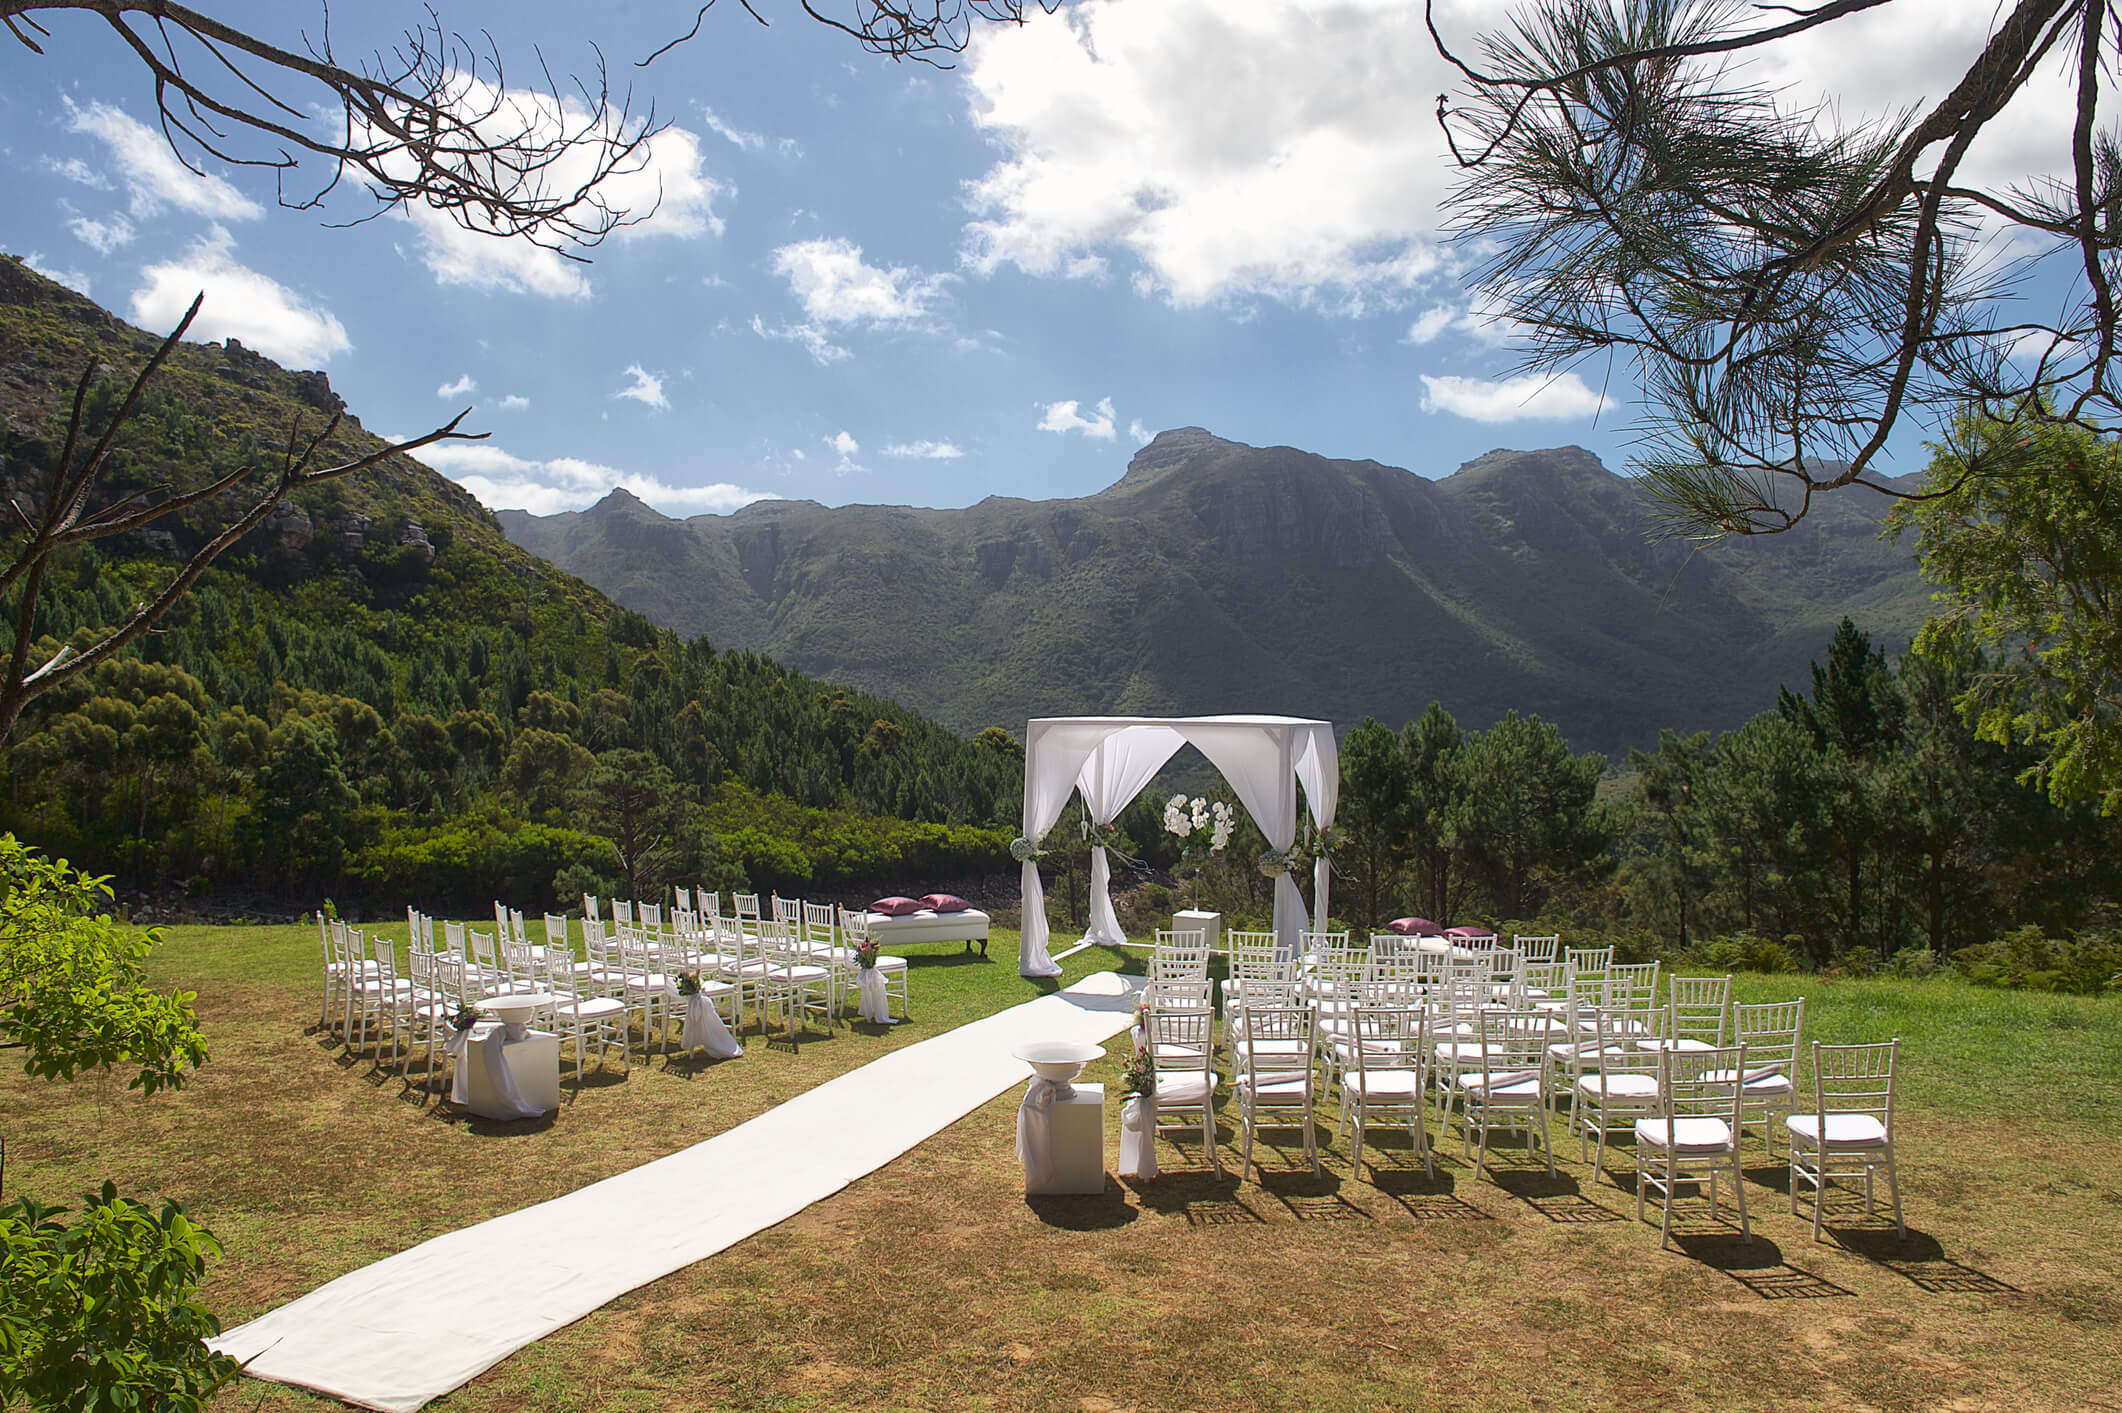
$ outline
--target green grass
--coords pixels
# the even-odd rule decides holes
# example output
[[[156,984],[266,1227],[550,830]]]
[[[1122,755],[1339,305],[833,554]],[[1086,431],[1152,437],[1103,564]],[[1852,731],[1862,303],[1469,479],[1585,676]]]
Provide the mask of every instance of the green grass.
[[[1197,1145],[1161,1144],[1162,1179],[1109,1186],[1104,1197],[1026,1202],[1013,1152],[1014,1090],[798,1217],[626,1296],[518,1354],[436,1406],[444,1411],[912,1408],[1338,1410],[1692,1407],[2085,1408],[2109,1399],[2122,1371],[2122,1248],[2107,1238],[2122,1208],[2115,1055],[2122,1046],[2122,1002],[1989,992],[1958,983],[1744,977],[1743,1000],[1805,993],[1813,1039],[1904,1039],[1903,1166],[1910,1236],[1904,1244],[1841,1204],[1836,1242],[1816,1247],[1787,1209],[1781,1165],[1747,1148],[1756,1241],[1742,1245],[1697,1214],[1674,1252],[1635,1221],[1626,1153],[1595,1174],[1562,1139],[1556,1180],[1512,1150],[1477,1180],[1450,1138],[1429,1181],[1404,1141],[1373,1133],[1360,1174],[1327,1128],[1326,1177],[1314,1180],[1286,1140],[1261,1150],[1264,1172],[1215,1179]],[[315,1035],[315,928],[170,928],[155,974],[195,990],[215,1058],[183,1092],[146,1101],[111,1084],[49,1085],[0,1072],[8,1190],[60,1201],[109,1175],[130,1193],[180,1197],[227,1242],[205,1297],[229,1321],[246,1319],[369,1261],[693,1144],[882,1053],[1048,990],[1016,977],[1016,936],[998,931],[985,965],[941,944],[914,950],[912,1025],[844,1030],[793,1049],[752,1034],[741,1061],[611,1066],[549,1122],[494,1124],[454,1116]],[[217,1405],[228,1410],[325,1410],[331,1402],[276,1385],[244,1384]],[[1094,949],[1070,960],[1066,980],[1107,966],[1139,971],[1142,953]],[[1218,1148],[1235,1169],[1235,1132],[1226,1120]],[[1116,1079],[1112,1058],[1088,1077]]]

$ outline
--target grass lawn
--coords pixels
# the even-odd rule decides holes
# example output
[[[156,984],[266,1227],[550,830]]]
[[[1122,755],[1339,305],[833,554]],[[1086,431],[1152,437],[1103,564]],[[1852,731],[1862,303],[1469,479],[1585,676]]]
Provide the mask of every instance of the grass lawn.
[[[1830,1210],[1836,1242],[1818,1246],[1788,1209],[1782,1164],[1748,1148],[1755,1241],[1743,1244],[1694,1205],[1678,1252],[1635,1221],[1626,1145],[1595,1175],[1562,1138],[1558,1180],[1509,1146],[1478,1182],[1449,1140],[1431,1182],[1404,1144],[1373,1132],[1360,1178],[1335,1144],[1317,1181],[1292,1147],[1265,1150],[1266,1180],[1215,1180],[1197,1146],[1163,1146],[1164,1177],[1090,1198],[1026,1202],[1013,1150],[1015,1091],[794,1219],[625,1297],[520,1353],[435,1407],[462,1410],[995,1408],[1110,1413],[1125,1409],[2122,1408],[2122,1003],[1985,991],[1948,981],[1821,983],[1817,978],[1746,977],[1742,1000],[1807,995],[1809,1039],[1904,1039],[1901,1147],[1908,1240],[1848,1202]],[[147,1100],[91,1078],[67,1087],[0,1072],[7,1191],[61,1201],[110,1176],[129,1194],[178,1196],[227,1243],[206,1295],[230,1325],[427,1237],[565,1192],[718,1133],[835,1074],[1046,989],[1016,977],[1016,937],[998,932],[989,963],[936,944],[914,954],[912,1025],[844,1030],[793,1049],[752,1035],[742,1060],[609,1065],[553,1121],[500,1124],[456,1118],[313,1033],[319,1002],[315,928],[171,928],[157,974],[194,990],[215,1056],[186,1091]],[[338,1406],[278,1385],[244,1382],[221,1406],[271,1410]],[[1140,956],[1095,949],[1071,959],[1063,982],[1105,968],[1140,969]],[[1116,1080],[1111,1059],[1087,1077]]]

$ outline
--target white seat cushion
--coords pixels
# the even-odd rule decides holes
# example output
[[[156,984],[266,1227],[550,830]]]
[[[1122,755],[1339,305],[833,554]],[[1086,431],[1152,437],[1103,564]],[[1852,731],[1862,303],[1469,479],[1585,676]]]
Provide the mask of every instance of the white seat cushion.
[[[1720,1153],[1732,1148],[1731,1131],[1723,1120],[1710,1117],[1678,1118],[1670,1123],[1663,1119],[1645,1119],[1636,1121],[1635,1130],[1639,1143],[1660,1148],[1670,1147],[1681,1153]],[[1668,1139],[1668,1126],[1672,1133]]]
[[[1158,1071],[1156,1078],[1156,1097],[1160,1105],[1184,1105],[1201,1103],[1205,1096],[1213,1093],[1219,1076],[1209,1072],[1205,1077],[1200,1071]]]
[[[1746,1073],[1750,1077],[1742,1080],[1741,1091],[1750,1098],[1794,1093],[1794,1083],[1787,1074],[1780,1072],[1762,1072],[1749,1067]],[[1732,1070],[1725,1069],[1705,1073],[1703,1077],[1708,1083],[1729,1084],[1735,1076]]]
[[[1538,1073],[1513,1072],[1488,1076],[1477,1073],[1459,1075],[1457,1084],[1470,1099],[1480,1098],[1489,1103],[1527,1106],[1538,1102],[1543,1091]]]
[[[1658,1092],[1658,1082],[1653,1075],[1631,1072],[1595,1073],[1582,1076],[1577,1083],[1577,1088],[1588,1096],[1631,1101],[1656,1099]]]
[[[1257,1077],[1240,1075],[1233,1083],[1236,1089],[1253,1093],[1256,1103],[1301,1103],[1305,1098],[1309,1076],[1301,1072],[1268,1072]]]
[[[1869,1114],[1843,1114],[1829,1113],[1827,1117],[1826,1145],[1835,1148],[1883,1147],[1888,1141],[1887,1132],[1878,1118]],[[1815,1114],[1793,1114],[1785,1117],[1786,1127],[1794,1137],[1812,1147],[1819,1144],[1819,1117]]]
[[[577,1020],[585,1022],[599,1020],[609,1016],[627,1013],[627,1007],[619,1000],[606,997],[591,997],[557,1005],[553,1008],[556,1018]]]
[[[1340,1081],[1344,1089],[1362,1093],[1367,1097],[1408,1099],[1420,1092],[1416,1074],[1412,1070],[1349,1071],[1341,1074]]]

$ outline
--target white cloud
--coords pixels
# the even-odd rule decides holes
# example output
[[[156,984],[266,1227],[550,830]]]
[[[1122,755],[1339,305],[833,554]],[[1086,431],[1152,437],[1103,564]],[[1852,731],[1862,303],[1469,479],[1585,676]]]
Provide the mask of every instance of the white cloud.
[[[489,404],[492,409],[498,411],[519,411],[528,409],[531,404],[527,397],[515,394],[509,394]]]
[[[117,108],[96,101],[79,109],[68,100],[70,130],[97,138],[107,146],[116,161],[131,198],[131,211],[134,216],[150,216],[170,206],[218,221],[252,219],[263,216],[263,208],[221,178],[192,171],[177,158],[162,135]]]
[[[1033,274],[1084,277],[1099,274],[1098,254],[1129,251],[1140,263],[1140,285],[1183,305],[1258,295],[1345,312],[1404,302],[1440,271],[1438,202],[1455,178],[1434,117],[1435,94],[1454,86],[1422,23],[1410,22],[1406,0],[1163,0],[1158,5],[1082,0],[1050,14],[1028,12],[1026,24],[978,31],[966,68],[974,119],[1004,155],[969,187],[965,261],[980,273],[1011,264]],[[1474,0],[1439,4],[1439,22],[1455,26]]]
[[[456,399],[477,391],[478,383],[467,373],[453,381],[439,386],[436,390],[436,396],[440,399]]]
[[[125,215],[114,213],[107,219],[99,220],[83,216],[72,216],[66,223],[69,230],[78,238],[101,254],[107,254],[131,242],[135,235],[134,227]]]
[[[1128,429],[1128,435],[1138,446],[1145,445],[1154,439],[1154,434],[1140,419],[1131,419]]]
[[[767,327],[761,318],[755,315],[751,320],[751,327],[756,334],[769,340],[793,342],[803,347],[820,366],[828,366],[852,357],[851,350],[834,342],[824,330],[815,324],[792,324],[774,328]]]
[[[962,458],[964,454],[960,448],[949,441],[921,440],[913,442],[889,444],[883,448],[883,454],[893,458],[951,460]]]
[[[632,399],[659,410],[667,409],[669,404],[664,392],[661,378],[648,372],[637,363],[625,368],[624,373],[633,380],[631,384],[612,395],[615,399]]]
[[[907,324],[927,317],[948,276],[926,275],[901,267],[882,268],[863,261],[861,247],[841,238],[807,240],[783,246],[775,251],[775,272],[787,278],[792,293],[802,302],[808,321],[836,324]]]
[[[743,151],[756,151],[764,148],[769,140],[762,134],[736,128],[718,115],[712,107],[702,104],[700,109],[704,126]]]
[[[838,457],[834,470],[839,476],[863,472],[867,469],[853,459],[860,451],[859,442],[844,429],[822,440]]]
[[[85,272],[56,266],[47,262],[41,252],[29,252],[22,256],[23,263],[35,272],[84,296],[90,295],[91,278]]]
[[[1100,399],[1095,409],[1098,415],[1095,419],[1080,416],[1078,400],[1065,400],[1043,405],[1043,414],[1037,425],[1038,430],[1064,434],[1070,431],[1080,431],[1087,437],[1103,440],[1113,440],[1116,434],[1114,409],[1111,397]]]
[[[44,169],[64,178],[95,190],[106,191],[111,189],[112,184],[108,177],[76,156],[61,160],[47,156],[43,158]]]
[[[642,219],[614,230],[610,239],[624,241],[661,235],[684,237],[721,233],[725,224],[713,211],[713,200],[729,190],[704,174],[698,134],[675,124],[655,134],[594,188],[604,204]],[[421,235],[423,261],[440,283],[570,298],[586,298],[591,287],[583,264],[521,236],[501,237],[485,229],[465,229],[453,216],[416,203],[401,213]],[[466,111],[493,111],[477,123],[480,133],[500,142],[528,132],[534,141],[551,141],[563,134],[595,134],[623,139],[638,131],[638,118],[627,124],[614,108],[597,115],[572,96],[559,103],[528,89],[501,94],[485,82],[468,83],[459,105]],[[591,181],[595,156],[588,145],[577,145],[556,158],[539,176],[543,191],[570,191]]]
[[[1439,376],[1421,375],[1425,390],[1421,405],[1426,413],[1448,412],[1477,422],[1494,423],[1531,419],[1552,420],[1590,417],[1600,411],[1605,399],[1571,371],[1555,375],[1522,375],[1500,380],[1484,380],[1455,375]]]
[[[516,456],[489,442],[442,442],[422,449],[413,455],[473,493],[484,504],[493,509],[521,509],[542,515],[585,507],[620,487],[666,513],[726,512],[754,501],[778,497],[727,483],[692,486],[676,486],[661,480],[569,456],[540,460]]]
[[[205,299],[188,337],[206,341],[231,337],[284,364],[309,367],[352,347],[342,324],[327,311],[305,303],[294,291],[232,259],[233,241],[225,229],[216,225],[180,258],[143,268],[144,285],[131,294],[132,321],[154,331],[174,326],[197,293],[204,292]]]

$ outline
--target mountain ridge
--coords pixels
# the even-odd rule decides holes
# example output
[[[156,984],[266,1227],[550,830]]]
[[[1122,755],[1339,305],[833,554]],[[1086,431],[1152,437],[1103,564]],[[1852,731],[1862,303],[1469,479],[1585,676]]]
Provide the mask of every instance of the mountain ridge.
[[[1251,447],[1192,426],[1159,433],[1109,485],[1087,496],[1047,500],[989,497],[962,509],[772,502],[673,520],[629,495],[553,516],[496,513],[510,538],[678,631],[768,653],[804,671],[907,702],[959,729],[1056,713],[1275,710],[1353,722],[1412,718],[1434,697],[1476,727],[1514,708],[1554,719],[1579,746],[1615,751],[1654,738],[1657,727],[1731,727],[1761,708],[1821,650],[1845,609],[1894,647],[1922,620],[1925,598],[1909,556],[1876,542],[1882,502],[1831,496],[1789,535],[1706,550],[1647,537],[1651,511],[1640,491],[1581,447],[1492,451],[1435,480],[1374,460],[1338,460],[1290,447]]]

